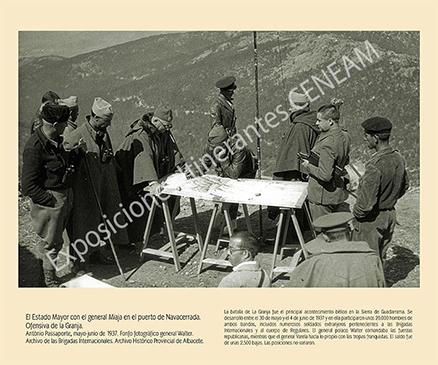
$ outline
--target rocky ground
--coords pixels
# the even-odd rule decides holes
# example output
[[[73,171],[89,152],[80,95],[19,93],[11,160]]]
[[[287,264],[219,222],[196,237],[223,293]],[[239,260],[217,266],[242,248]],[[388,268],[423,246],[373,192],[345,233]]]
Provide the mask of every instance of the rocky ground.
[[[134,246],[124,247],[117,247],[117,252],[125,277],[124,281],[115,265],[90,264],[89,273],[93,277],[116,287],[217,287],[220,281],[232,268],[204,264],[201,274],[197,276],[200,254],[196,241],[188,238],[182,241],[186,246],[180,249],[181,270],[176,272],[173,260],[149,256],[139,259],[139,254]],[[388,263],[385,274],[388,286],[395,287],[420,287],[420,220],[419,205],[420,195],[419,188],[413,188],[397,204],[398,223],[388,255]],[[40,287],[40,279],[37,274],[37,262],[35,248],[38,237],[34,234],[30,220],[28,199],[19,197],[19,287]],[[263,241],[264,245],[257,258],[264,269],[270,270],[276,228],[275,223],[267,218],[265,206],[262,212]],[[194,226],[188,199],[181,199],[181,212],[175,223],[175,230],[181,232],[194,233]],[[205,236],[213,205],[212,203],[199,201],[197,207],[203,238]],[[218,252],[214,252],[216,240],[219,233],[216,228],[213,233],[206,257],[218,258],[225,252],[226,244],[221,246]],[[288,277],[285,273],[274,277],[272,287],[288,287]],[[259,216],[258,207],[249,207],[252,225],[258,233]],[[166,241],[164,235],[155,235],[147,247],[160,248]],[[69,266],[57,273],[61,281],[68,281],[74,277]],[[288,266],[294,250],[285,250],[285,256],[277,262],[277,266]],[[246,228],[242,215],[238,220],[238,229]],[[310,234],[306,233],[305,240],[310,239]]]

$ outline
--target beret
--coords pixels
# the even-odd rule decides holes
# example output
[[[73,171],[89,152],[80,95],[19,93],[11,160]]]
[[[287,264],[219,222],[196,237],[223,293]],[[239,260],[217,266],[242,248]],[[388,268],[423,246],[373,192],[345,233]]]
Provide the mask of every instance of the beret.
[[[44,103],[48,101],[56,101],[60,99],[60,97],[56,93],[52,91],[47,91],[42,97],[42,103]]]
[[[70,97],[65,99],[61,99],[60,98],[59,103],[63,105],[67,105],[69,108],[73,108],[78,107],[78,97],[76,96],[70,96]]]
[[[338,230],[340,228],[342,229],[347,227],[347,223],[354,218],[353,214],[348,212],[335,212],[337,213],[332,213],[322,216],[318,218],[313,221],[313,226],[327,232],[328,231]]]
[[[154,117],[156,117],[164,121],[170,122],[173,120],[173,116],[172,111],[171,109],[167,107],[162,104],[160,104],[155,110],[153,114],[154,114]]]
[[[114,115],[113,114],[113,112],[111,104],[99,97],[96,97],[94,100],[91,111],[97,116],[102,118],[106,117]]]
[[[43,107],[41,113],[41,117],[47,122],[53,124],[57,122],[57,123],[61,123],[67,121],[69,117],[70,112],[68,107],[65,105],[61,105],[51,102],[47,102]]]
[[[233,76],[227,76],[222,78],[216,82],[216,87],[220,88],[221,89],[227,89],[231,88],[235,89],[237,87],[235,84],[236,78]]]
[[[292,103],[300,103],[304,104],[305,103],[309,103],[309,99],[307,96],[307,95],[294,92],[292,92],[289,94],[289,98]]]
[[[364,128],[366,132],[372,132],[376,133],[383,132],[390,132],[392,128],[392,124],[388,119],[380,117],[373,117],[366,120],[361,124],[363,128]]]

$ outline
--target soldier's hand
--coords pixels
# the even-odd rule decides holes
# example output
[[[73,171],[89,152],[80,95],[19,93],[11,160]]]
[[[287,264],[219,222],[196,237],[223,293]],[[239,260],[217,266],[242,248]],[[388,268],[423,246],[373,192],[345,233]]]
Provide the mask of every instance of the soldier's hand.
[[[149,184],[149,190],[151,194],[156,196],[160,195],[160,194],[163,190],[163,188],[161,184],[157,181],[154,181]]]

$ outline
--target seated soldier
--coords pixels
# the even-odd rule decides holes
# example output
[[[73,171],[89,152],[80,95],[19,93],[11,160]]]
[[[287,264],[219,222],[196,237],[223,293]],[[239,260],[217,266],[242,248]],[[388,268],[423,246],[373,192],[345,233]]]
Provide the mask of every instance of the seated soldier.
[[[250,288],[261,287],[270,287],[271,285],[270,279],[268,275],[254,259],[258,252],[259,248],[259,241],[255,235],[247,231],[241,231],[232,236],[230,239],[228,250],[228,259],[233,266],[233,272],[224,277],[220,282],[219,287],[246,287]]]
[[[314,227],[323,231],[317,238],[307,243],[305,247],[310,256],[298,265],[290,275],[290,286],[295,287],[385,287],[384,275],[381,261],[377,252],[372,250],[366,242],[360,242],[350,241],[351,233],[349,223],[353,218],[352,213],[342,212],[336,212],[319,217],[313,223]]]

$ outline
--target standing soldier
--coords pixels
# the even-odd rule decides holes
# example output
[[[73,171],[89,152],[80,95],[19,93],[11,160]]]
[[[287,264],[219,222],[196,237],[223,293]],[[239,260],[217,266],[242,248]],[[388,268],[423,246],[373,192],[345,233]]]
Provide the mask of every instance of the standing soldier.
[[[74,183],[75,200],[72,215],[72,222],[71,239],[74,251],[84,266],[79,265],[77,269],[87,269],[88,258],[91,253],[101,263],[113,263],[114,260],[108,246],[103,244],[107,240],[111,239],[114,244],[128,244],[125,222],[121,216],[116,223],[117,227],[111,224],[106,227],[103,219],[111,221],[120,208],[121,202],[117,177],[119,168],[113,154],[112,144],[107,129],[111,124],[113,117],[112,105],[99,97],[94,99],[90,115],[86,116],[86,122],[66,136],[64,144],[67,150],[75,149],[79,152],[80,158]],[[100,241],[89,243],[91,235],[95,233],[100,235]]]
[[[279,148],[273,175],[273,180],[294,181],[307,181],[307,175],[303,172],[298,154],[299,152],[308,154],[314,146],[320,131],[316,123],[317,118],[316,112],[310,110],[310,101],[306,95],[293,92],[290,95],[291,107],[290,124],[283,138]],[[268,207],[268,215],[270,219],[275,220],[280,211],[278,207]],[[304,225],[305,220],[301,210],[297,212],[300,225]]]
[[[310,212],[313,220],[315,220],[319,217],[334,212],[345,211],[349,212],[349,205],[345,202],[348,197],[348,193],[346,190],[346,182],[343,175],[336,172],[340,170],[346,175],[345,168],[349,161],[350,143],[351,138],[347,132],[341,129],[339,125],[341,100],[335,99],[331,104],[320,107],[317,114],[317,124],[321,133],[312,151],[320,159],[316,165],[309,162],[309,160],[303,160],[302,165],[307,170],[309,175],[308,196]]]
[[[385,267],[386,253],[393,234],[396,223],[396,212],[394,207],[398,199],[402,197],[408,188],[409,184],[404,160],[398,151],[390,147],[389,139],[393,124],[387,119],[379,117],[374,117],[366,120],[361,124],[364,130],[364,140],[368,143],[368,148],[376,151],[366,165],[364,174],[360,179],[357,194],[357,199],[353,209],[353,213],[356,219],[353,240],[366,241],[372,249],[378,252]]]
[[[63,233],[66,227],[72,207],[73,192],[71,186],[71,175],[72,171],[69,165],[69,156],[63,147],[61,135],[66,127],[69,114],[69,108],[48,101],[41,109],[41,119],[42,125],[36,129],[27,142],[23,154],[22,187],[22,193],[31,198],[30,209],[31,220],[35,230],[42,240],[38,245],[39,260],[44,276],[45,286],[50,287],[57,287],[57,278],[55,272],[57,255],[63,244]]]
[[[148,113],[132,124],[130,130],[116,153],[116,159],[121,167],[122,171],[120,183],[124,207],[146,195],[145,187],[152,195],[157,195],[163,190],[159,180],[175,171],[177,167],[184,163],[183,158],[170,131],[173,118],[171,109],[160,104],[153,113]],[[131,243],[142,242],[148,214],[142,216],[135,219],[128,227],[129,238]],[[152,234],[159,232],[165,217],[161,214],[155,214]],[[172,210],[176,201],[172,196],[169,201]]]
[[[213,138],[220,133],[220,129],[224,129],[229,137],[236,133],[236,118],[233,103],[233,95],[237,87],[235,83],[236,79],[234,76],[228,76],[217,81],[216,86],[220,89],[220,93],[212,105],[210,112],[212,123],[208,138]]]

